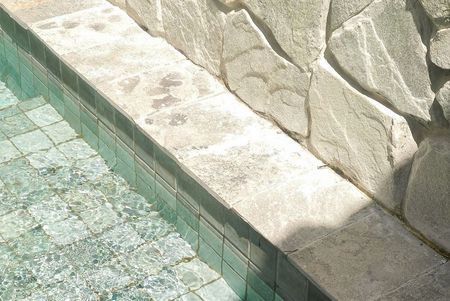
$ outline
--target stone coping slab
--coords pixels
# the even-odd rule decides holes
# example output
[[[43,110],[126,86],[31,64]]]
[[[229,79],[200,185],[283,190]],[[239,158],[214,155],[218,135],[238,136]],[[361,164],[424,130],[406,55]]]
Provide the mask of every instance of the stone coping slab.
[[[160,190],[175,197],[172,209],[181,215],[184,208],[198,218],[187,227],[199,229],[199,239],[207,241],[208,249],[200,247],[199,254],[225,258],[229,245],[245,268],[242,274],[238,265],[230,267],[237,275],[230,282],[242,278],[266,300],[281,298],[288,300],[374,300],[394,291],[407,301],[408,283],[417,282],[432,290],[431,283],[425,275],[432,274],[441,280],[449,274],[439,268],[445,260],[415,237],[397,220],[380,209],[365,195],[273,125],[250,110],[213,77],[189,61],[164,41],[147,35],[123,12],[104,1],[90,0],[77,5],[68,0],[60,0],[54,5],[51,0],[31,1],[2,1],[1,25],[4,31],[15,40],[24,52],[29,53],[49,71],[48,80],[55,78],[67,89],[79,97],[82,118],[92,119],[96,125],[89,127],[95,131],[111,131],[126,157],[127,153],[152,171]],[[52,8],[48,15],[36,13],[52,3]],[[252,275],[257,275],[263,282],[254,282]]]

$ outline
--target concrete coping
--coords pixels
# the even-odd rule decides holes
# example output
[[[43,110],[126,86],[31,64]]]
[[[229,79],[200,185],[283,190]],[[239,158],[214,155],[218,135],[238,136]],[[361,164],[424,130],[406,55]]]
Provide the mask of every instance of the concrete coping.
[[[200,220],[204,219],[225,243],[229,243],[260,273],[264,282],[286,300],[374,300],[379,299],[406,300],[413,289],[411,283],[423,283],[431,293],[441,278],[450,275],[450,269],[443,258],[409,232],[402,223],[379,208],[372,200],[268,121],[257,115],[226,89],[221,82],[186,58],[162,39],[151,37],[120,9],[103,0],[74,1],[66,0],[2,0],[2,26],[5,32],[13,30],[19,45],[45,67],[69,89],[79,94],[82,103],[108,127],[169,186],[199,210]],[[8,14],[17,22],[14,29],[8,28]],[[113,109],[98,104],[98,97],[106,99]],[[24,30],[28,38],[22,38]]]

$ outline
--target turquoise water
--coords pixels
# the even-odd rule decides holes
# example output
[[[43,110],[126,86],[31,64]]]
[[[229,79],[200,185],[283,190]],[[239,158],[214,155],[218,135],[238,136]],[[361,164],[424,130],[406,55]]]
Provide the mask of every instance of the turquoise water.
[[[90,148],[43,98],[34,98],[20,102],[0,81],[0,300],[217,300],[240,300],[219,275],[198,259],[188,243],[183,240],[172,225],[163,220],[147,201],[128,185],[125,180],[111,171],[97,152]]]

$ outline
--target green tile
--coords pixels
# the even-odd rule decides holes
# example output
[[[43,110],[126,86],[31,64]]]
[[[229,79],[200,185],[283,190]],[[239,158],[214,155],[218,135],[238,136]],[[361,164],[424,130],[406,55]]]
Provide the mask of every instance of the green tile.
[[[134,149],[134,125],[132,121],[126,116],[121,112],[119,110],[115,109],[115,128],[117,136],[126,144],[130,147]]]
[[[24,50],[28,52],[30,52],[30,41],[28,35],[28,30],[23,27],[18,23],[16,21],[15,26],[15,35],[17,42],[18,45]]]
[[[135,137],[135,151],[138,157],[142,159],[150,168],[154,170],[155,168],[154,149],[154,145],[152,141],[148,136],[143,133],[144,130],[140,129],[141,128],[136,128],[134,133]]]
[[[92,133],[98,137],[98,127],[97,118],[92,114],[85,108],[82,105],[80,108],[80,116],[82,125],[83,125],[89,129]]]
[[[63,88],[58,78],[57,78],[53,75],[49,73],[48,72],[47,79],[48,77],[48,82],[49,94],[53,94],[54,96],[55,97],[63,99]]]
[[[229,242],[225,241],[224,245],[223,258],[226,263],[244,279],[247,279],[248,261],[248,259],[237,249]]]
[[[40,39],[38,39],[34,33],[30,32],[29,35],[30,41],[30,45],[31,53],[35,59],[39,61],[44,66],[46,62],[45,57],[45,47],[43,43]]]
[[[214,249],[209,246],[202,238],[199,238],[199,247],[198,254],[201,259],[205,262],[214,270],[220,274],[222,274],[222,257],[214,251]]]
[[[280,257],[278,261],[277,272],[277,277],[276,282],[279,289],[280,295],[286,299],[299,300],[307,300],[307,280],[303,274],[290,262],[287,256],[280,254]]]
[[[116,164],[114,170],[115,171],[125,179],[129,184],[129,185],[134,186],[136,185],[136,176],[134,168],[131,167],[124,162],[119,158],[116,158]]]
[[[62,62],[61,63],[61,75],[62,81],[66,87],[72,91],[73,93],[77,93],[78,89],[78,76],[66,63]]]
[[[176,192],[161,178],[157,176],[156,177],[155,186],[156,198],[158,201],[162,201],[169,205],[170,206],[172,210],[176,211]]]
[[[251,301],[266,301],[268,300],[264,300],[264,298],[259,295],[251,286],[247,285],[247,295],[246,300]],[[270,301],[272,301],[271,299]]]
[[[61,73],[60,60],[56,54],[47,47],[45,47],[45,51],[46,67],[51,71],[53,75],[59,79],[61,79]]]
[[[329,301],[334,300],[330,297],[316,285],[314,283],[310,282],[308,284],[308,296],[307,300],[310,301]]]
[[[138,193],[145,197],[149,202],[153,203],[156,201],[155,196],[155,192],[149,184],[143,180],[142,179],[142,178],[138,176],[136,177],[136,181],[137,189]]]
[[[242,219],[236,211],[229,209],[231,210],[226,210],[225,225],[224,229],[226,238],[247,257],[249,256],[249,226],[247,222]]]
[[[123,162],[129,166],[129,167],[134,169],[134,152],[121,141],[118,139],[116,139],[116,153],[118,158]]]
[[[196,252],[198,251],[199,237],[198,232],[191,228],[182,217],[178,216],[177,219],[176,224],[177,232],[180,233],[181,237],[189,243],[194,251]]]
[[[110,130],[114,132],[115,130],[115,110],[111,103],[100,93],[98,91],[95,95],[95,100],[98,118],[104,123],[106,127]]]
[[[79,118],[80,114],[80,107],[78,99],[73,94],[66,90],[64,90],[63,95],[63,99],[65,106],[65,113],[67,110],[71,111],[72,114],[78,116]]]
[[[78,93],[80,97],[81,102],[85,105],[87,109],[94,113],[96,112],[95,101],[95,95],[96,93],[94,88],[85,80],[80,77],[78,79]]]
[[[257,268],[261,270],[265,280],[272,288],[274,287],[276,271],[277,267],[277,262],[278,250],[267,240],[261,235],[254,230],[250,228],[250,260]]]
[[[188,225],[196,231],[199,231],[199,221],[200,219],[198,211],[197,211],[184,200],[182,196],[178,194],[176,198],[177,200],[177,205],[176,211],[177,209],[177,215],[182,218],[186,221]]]
[[[87,143],[89,146],[95,150],[98,150],[98,143],[99,145],[98,135],[97,135],[90,130],[83,122],[81,125],[81,134],[83,138]]]
[[[173,158],[165,151],[160,147],[154,147],[155,161],[155,169],[156,173],[168,183],[172,188],[176,189],[176,178],[177,172],[179,168],[174,158]]]
[[[98,152],[107,163],[107,164],[110,168],[114,168],[116,164],[116,154],[115,150],[110,149],[108,145],[107,145],[101,140],[99,140],[99,148]]]
[[[0,19],[2,29],[12,38],[15,36],[14,20],[9,16],[9,14],[2,10],[1,12]]]
[[[250,286],[266,301],[272,301],[274,297],[274,292],[272,287],[270,286],[264,281],[261,278],[262,273],[257,267],[250,263],[249,265],[248,272],[247,281],[249,286]]]
[[[222,267],[223,271],[223,277],[227,283],[238,296],[243,300],[245,300],[246,294],[246,283],[245,279],[241,278],[226,262],[224,262]]]
[[[65,110],[65,113],[64,118],[75,131],[76,133],[81,134],[81,123],[79,115],[77,115],[70,110]]]
[[[175,210],[164,201],[160,199],[156,199],[156,204],[155,202],[156,208],[162,217],[168,222],[172,224],[176,225],[177,219],[177,215]]]
[[[151,186],[154,191],[155,189],[155,174],[153,170],[144,162],[140,159],[135,157],[135,163],[137,176],[141,178],[144,181]]]
[[[63,97],[63,94],[61,93],[54,94],[53,91],[49,91],[49,101],[52,106],[58,111],[58,113],[64,116],[65,109],[65,105]]]
[[[208,244],[215,250],[215,252],[221,255],[223,251],[223,236],[216,230],[207,222],[202,218],[200,218],[199,230],[199,234],[201,238],[202,238],[209,243]]]
[[[99,120],[98,123],[99,139],[112,150],[116,151],[116,139],[114,133],[112,132]]]

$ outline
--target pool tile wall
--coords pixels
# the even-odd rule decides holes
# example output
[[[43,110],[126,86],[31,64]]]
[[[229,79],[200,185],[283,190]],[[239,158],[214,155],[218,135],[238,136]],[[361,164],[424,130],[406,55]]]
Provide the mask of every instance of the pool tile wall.
[[[29,29],[15,20],[3,7],[0,11],[0,70],[1,78],[19,99],[31,98],[40,95],[44,96],[69,123],[77,133],[82,135],[91,147],[99,152],[113,170],[122,176],[142,195],[154,205],[165,219],[175,225],[177,230],[207,264],[221,274],[234,291],[244,300],[262,300],[266,301],[281,300],[332,300],[329,296],[291,264],[286,255],[280,251],[253,229],[233,210],[222,204],[217,197],[208,191],[166,151],[133,122],[126,114],[116,107],[103,95],[90,85],[88,81],[78,74],[49,48]]]

